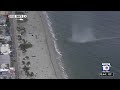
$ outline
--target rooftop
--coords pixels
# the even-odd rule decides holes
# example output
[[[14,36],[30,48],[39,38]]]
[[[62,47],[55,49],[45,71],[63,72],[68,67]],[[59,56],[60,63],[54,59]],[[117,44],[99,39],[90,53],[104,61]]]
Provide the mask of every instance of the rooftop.
[[[7,55],[11,52],[10,49],[9,44],[2,44],[1,48],[0,49],[2,54]]]
[[[8,55],[0,55],[0,64],[4,64],[2,63],[6,64],[10,64],[10,56]]]

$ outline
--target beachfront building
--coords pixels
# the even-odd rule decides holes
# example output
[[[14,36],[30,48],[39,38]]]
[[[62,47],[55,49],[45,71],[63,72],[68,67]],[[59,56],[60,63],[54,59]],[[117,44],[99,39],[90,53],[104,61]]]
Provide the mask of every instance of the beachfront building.
[[[11,61],[10,52],[11,52],[10,49],[9,44],[1,44],[0,51],[1,51],[0,60],[0,79],[15,79],[15,68],[14,67],[10,67],[11,65],[10,59]]]
[[[0,78],[2,79],[3,78],[7,78],[8,76],[9,67],[10,63],[10,56],[8,55],[0,55]]]
[[[12,67],[7,69],[4,67],[5,68],[0,68],[0,79],[15,79],[15,69]]]
[[[0,26],[7,26],[6,21],[7,23],[9,12],[9,11],[0,11]]]
[[[4,16],[0,16],[0,25],[4,25],[6,22],[6,17]]]
[[[0,48],[1,54],[6,55],[10,54],[11,52],[9,45],[10,44],[2,44],[2,46]]]
[[[0,79],[11,79],[9,78],[14,79],[15,79],[15,68],[13,67],[9,67],[9,64],[8,64],[2,63],[4,64],[0,64]],[[5,56],[4,54],[3,56]]]
[[[0,64],[4,64],[2,63],[6,64],[10,64],[10,56],[8,55],[0,55]]]
[[[4,36],[2,35],[0,35],[0,41],[4,41]]]
[[[11,66],[10,63],[10,55],[0,55],[0,79],[11,79],[9,78],[14,79],[15,79],[15,68],[13,67],[9,67]]]
[[[8,42],[12,40],[11,39],[9,28],[9,25],[7,25],[9,21],[8,20],[8,11],[0,11],[0,79],[7,79],[12,78],[10,79],[15,79],[15,68],[13,67],[11,67],[11,60],[10,54],[11,52],[10,47],[11,43],[9,46]]]
[[[2,40],[6,39],[7,41],[11,41],[11,37],[10,36],[6,36],[0,35],[0,40]]]
[[[11,37],[9,36],[5,36],[4,39],[8,41],[11,41]]]

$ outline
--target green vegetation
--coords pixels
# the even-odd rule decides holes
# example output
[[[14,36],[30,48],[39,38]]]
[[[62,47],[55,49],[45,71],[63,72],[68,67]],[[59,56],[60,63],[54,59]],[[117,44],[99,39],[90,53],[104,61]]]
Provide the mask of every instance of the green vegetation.
[[[26,49],[33,47],[31,46],[33,45],[29,42],[25,41],[25,39],[23,39],[23,44],[20,44],[19,47],[23,52],[23,53],[27,51]]]
[[[26,65],[30,65],[30,62],[27,62]]]
[[[12,58],[11,57],[10,64],[12,67],[14,66],[16,61]]]
[[[31,77],[35,75],[34,74],[32,71],[30,74]]]
[[[23,52],[21,53],[24,53],[28,51],[25,49],[21,51]]]
[[[17,27],[17,31],[19,32],[23,30],[25,30],[25,28],[20,26],[21,27]]]
[[[18,40],[22,40],[22,39],[21,35],[18,35]]]
[[[27,56],[24,58],[29,59],[29,57]]]
[[[22,61],[22,64],[25,64],[25,61]]]
[[[21,33],[21,35],[25,34],[26,32],[25,28],[21,26],[19,27],[17,27],[17,31]]]
[[[26,44],[20,44],[19,48],[22,50],[25,50],[32,47],[32,44],[28,43]]]
[[[26,74],[30,68],[24,65],[23,69],[25,72]]]
[[[30,76],[30,77],[34,76],[34,73],[33,72],[29,72],[29,70],[30,68],[24,65],[23,70],[25,71],[25,75]]]
[[[24,39],[22,39],[23,43],[26,44],[28,42]]]

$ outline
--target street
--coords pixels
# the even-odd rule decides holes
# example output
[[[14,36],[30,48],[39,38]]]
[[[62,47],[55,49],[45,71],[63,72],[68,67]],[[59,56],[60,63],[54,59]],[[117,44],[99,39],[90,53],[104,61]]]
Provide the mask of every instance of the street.
[[[19,73],[18,62],[17,49],[18,45],[17,44],[17,39],[16,34],[17,36],[16,31],[17,30],[16,25],[17,23],[15,19],[9,19],[10,21],[10,26],[11,24],[10,28],[10,32],[12,41],[12,50],[14,51],[13,55],[14,53],[15,65],[15,69],[16,79],[20,78],[19,77]],[[16,12],[13,11],[9,13],[13,14]]]

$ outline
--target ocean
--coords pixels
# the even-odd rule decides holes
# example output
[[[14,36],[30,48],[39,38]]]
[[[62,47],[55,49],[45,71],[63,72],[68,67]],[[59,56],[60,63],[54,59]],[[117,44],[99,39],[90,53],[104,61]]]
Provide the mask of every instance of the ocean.
[[[120,77],[120,12],[118,11],[47,11],[47,14],[49,18],[49,20],[51,24],[52,32],[55,42],[57,51],[60,56],[59,60],[61,61],[62,68],[66,78],[71,79],[99,79],[110,78],[119,79]],[[110,63],[111,65],[110,72],[114,73],[114,76],[99,76],[102,71],[102,63]]]

